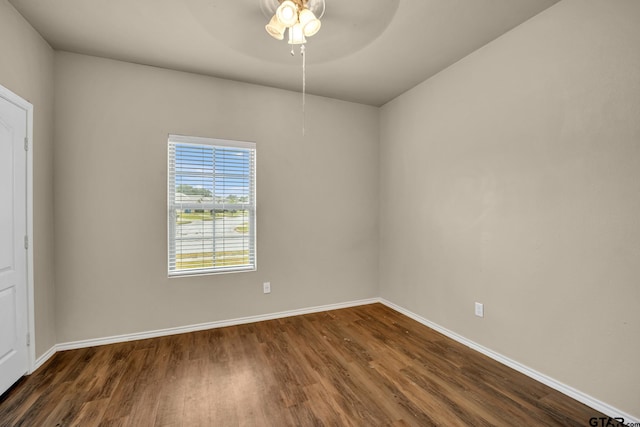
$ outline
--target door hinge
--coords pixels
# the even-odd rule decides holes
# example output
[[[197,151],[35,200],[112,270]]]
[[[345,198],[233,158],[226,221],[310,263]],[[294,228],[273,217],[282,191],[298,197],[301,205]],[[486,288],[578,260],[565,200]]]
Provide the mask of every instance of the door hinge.
[[[28,235],[25,235],[24,238],[24,248],[27,249],[29,248],[29,242]]]
[[[27,333],[26,338],[27,347],[28,345],[29,347],[31,343],[30,338],[30,333]]]
[[[27,151],[29,150],[29,141],[28,137],[25,137],[24,140],[24,150]]]

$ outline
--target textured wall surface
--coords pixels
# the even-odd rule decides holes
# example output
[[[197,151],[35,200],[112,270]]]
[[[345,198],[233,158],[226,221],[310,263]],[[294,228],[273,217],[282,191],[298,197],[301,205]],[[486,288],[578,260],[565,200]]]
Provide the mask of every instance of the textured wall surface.
[[[60,343],[70,341],[166,328],[377,297],[378,109],[309,95],[306,100],[306,135],[302,137],[301,94],[190,74],[67,53],[56,54],[55,79],[56,90],[55,157],[57,318]],[[257,142],[257,272],[252,272],[167,279],[167,135],[177,134]],[[263,281],[271,281],[272,294],[262,294]]]
[[[635,416],[640,416],[640,339],[640,119],[640,1],[563,1],[383,107],[381,114],[381,227],[380,248],[381,296],[463,336]],[[474,317],[474,301],[485,303],[485,319]]]

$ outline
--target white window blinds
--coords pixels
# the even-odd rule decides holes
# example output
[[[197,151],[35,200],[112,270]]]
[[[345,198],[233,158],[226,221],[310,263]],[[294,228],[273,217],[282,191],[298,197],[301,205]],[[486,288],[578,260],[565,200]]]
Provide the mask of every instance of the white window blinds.
[[[168,161],[168,272],[170,276],[256,270],[255,200],[256,154],[255,143],[170,135]]]

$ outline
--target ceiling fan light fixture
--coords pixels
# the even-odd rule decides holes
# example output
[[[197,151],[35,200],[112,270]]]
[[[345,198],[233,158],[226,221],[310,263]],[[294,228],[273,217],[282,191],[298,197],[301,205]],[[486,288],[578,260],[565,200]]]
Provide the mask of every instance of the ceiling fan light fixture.
[[[265,27],[266,30],[269,35],[278,40],[284,40],[284,34],[286,30],[286,26],[280,21],[276,15],[274,15],[269,22]]]
[[[289,0],[284,0],[276,10],[276,16],[279,21],[286,27],[290,27],[294,25],[298,22],[298,8],[294,2]]]
[[[302,89],[303,135],[305,134],[305,105],[306,83],[306,38],[315,35],[320,29],[321,25],[320,18],[324,15],[325,9],[325,0],[261,0],[262,10],[267,18],[275,11],[269,22],[265,27],[267,33],[277,40],[283,40],[284,33],[288,28],[288,44],[291,45],[291,56],[295,55],[294,45],[300,45],[300,53],[302,57]]]
[[[302,25],[298,23],[289,28],[289,44],[293,45],[306,43],[306,40]]]
[[[320,30],[321,24],[321,20],[317,19],[315,15],[311,10],[307,9],[303,9],[299,15],[299,21],[302,26],[303,30],[305,36],[310,37],[316,34]]]

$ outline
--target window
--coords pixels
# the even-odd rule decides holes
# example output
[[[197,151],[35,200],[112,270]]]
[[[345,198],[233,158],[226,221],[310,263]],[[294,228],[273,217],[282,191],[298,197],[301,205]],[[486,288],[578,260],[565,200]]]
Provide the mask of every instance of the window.
[[[170,135],[168,158],[168,276],[175,276],[256,270],[255,198],[256,154],[255,143]]]

